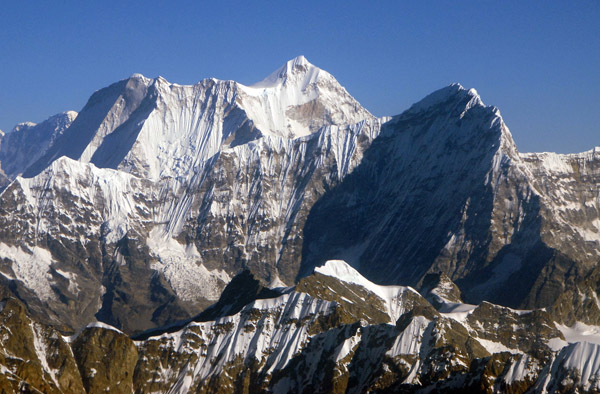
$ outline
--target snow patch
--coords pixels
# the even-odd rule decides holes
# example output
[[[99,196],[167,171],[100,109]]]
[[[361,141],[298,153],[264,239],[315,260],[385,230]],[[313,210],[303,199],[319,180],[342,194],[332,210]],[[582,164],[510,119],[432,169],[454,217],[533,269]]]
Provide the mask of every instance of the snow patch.
[[[445,301],[438,310],[442,316],[450,318],[463,324],[467,323],[467,318],[477,307],[477,305],[468,304],[460,303],[456,303]]]
[[[589,325],[579,322],[576,323],[576,324],[570,327],[560,324],[556,324],[556,326],[561,332],[565,338],[565,340],[569,343],[586,342],[600,345],[600,326],[595,326]]]
[[[51,277],[49,270],[53,262],[51,254],[48,250],[35,246],[29,250],[25,250],[20,247],[6,244],[0,242],[0,258],[5,258],[12,261],[12,269],[15,275],[15,279],[6,274],[0,272],[0,274],[11,280],[18,280],[22,282],[24,286],[32,291],[42,300],[48,301],[53,298],[53,292],[50,285]]]
[[[103,329],[115,331],[121,334],[125,335],[123,332],[111,325],[98,321],[95,322],[92,322],[88,324],[85,328],[101,328]]]
[[[476,338],[477,341],[491,354],[499,353],[504,352],[508,352],[514,354],[522,354],[521,350],[509,348],[501,343],[488,340],[480,338]]]
[[[211,271],[202,265],[201,257],[194,244],[183,245],[168,235],[161,227],[157,226],[150,233],[146,242],[152,253],[159,260],[152,264],[151,268],[163,274],[173,289],[182,300],[193,301],[201,297],[215,301],[219,298],[223,286],[231,280],[228,274],[222,270]]]
[[[86,327],[81,328],[77,333],[71,336],[65,337],[63,337],[64,340],[69,343],[73,343],[82,332],[88,328],[99,328],[114,331],[120,334],[126,335],[122,332],[122,331],[113,326],[103,322],[97,321],[89,323],[85,326]]]

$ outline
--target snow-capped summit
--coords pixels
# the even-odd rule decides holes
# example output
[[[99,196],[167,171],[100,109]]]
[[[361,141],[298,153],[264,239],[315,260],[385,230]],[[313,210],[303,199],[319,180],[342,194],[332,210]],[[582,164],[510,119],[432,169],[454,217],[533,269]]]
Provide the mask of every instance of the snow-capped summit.
[[[130,80],[138,80],[143,81],[146,83],[147,83],[153,80],[152,78],[149,78],[140,73],[134,73],[127,79]],[[162,77],[158,76],[157,79]]]
[[[363,119],[372,118],[371,114],[360,105],[338,82],[332,75],[308,62],[304,56],[298,56],[285,64],[259,83],[249,86],[241,86],[244,93],[240,104],[248,114],[262,134],[290,138],[300,137],[314,133],[323,126],[334,124],[349,124],[356,123]]]
[[[333,277],[341,281],[356,284],[361,286],[377,294],[379,290],[384,288],[384,286],[380,286],[368,280],[355,269],[346,262],[342,260],[328,260],[324,265],[315,268],[313,272]]]
[[[424,111],[441,104],[446,104],[451,101],[459,103],[466,101],[467,103],[465,111],[474,106],[485,106],[482,101],[478,93],[475,89],[465,89],[460,83],[454,83],[430,94],[423,99],[411,106],[407,112],[413,114]]]
[[[166,177],[188,178],[194,169],[224,149],[246,144],[263,137],[292,139],[313,134],[323,127],[355,124],[366,119],[374,119],[330,74],[309,63],[301,56],[288,62],[265,80],[270,82],[249,87],[233,81],[224,81],[210,78],[193,85],[179,85],[170,83],[161,77],[151,79],[137,74],[94,93],[77,119],[61,139],[37,162],[24,175],[31,176],[38,174],[54,160],[64,155],[76,160],[93,163],[98,167],[116,168],[138,175],[157,180]]]
[[[316,81],[320,73],[324,76],[331,76],[330,74],[311,64],[305,57],[302,55],[288,61],[281,67],[273,72],[263,80],[250,86],[253,88],[269,88],[288,83],[288,80],[302,79],[302,87],[306,87],[310,83]]]

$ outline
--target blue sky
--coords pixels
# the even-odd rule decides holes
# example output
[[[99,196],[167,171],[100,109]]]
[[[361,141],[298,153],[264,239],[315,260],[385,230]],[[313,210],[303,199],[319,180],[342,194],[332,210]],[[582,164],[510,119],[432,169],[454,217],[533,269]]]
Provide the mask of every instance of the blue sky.
[[[587,150],[600,144],[600,2],[594,1],[298,1],[143,1],[49,1],[3,1],[0,15],[0,130],[9,131],[19,121],[39,122],[56,113],[71,109],[80,110],[94,91],[137,72],[150,77],[161,75],[171,82],[190,84],[208,77],[231,79],[248,84],[260,80],[288,60],[302,53],[312,63],[330,72],[368,109],[377,116],[398,114],[429,93],[453,82],[477,89],[485,103],[498,106],[521,151],[556,151],[565,153]]]

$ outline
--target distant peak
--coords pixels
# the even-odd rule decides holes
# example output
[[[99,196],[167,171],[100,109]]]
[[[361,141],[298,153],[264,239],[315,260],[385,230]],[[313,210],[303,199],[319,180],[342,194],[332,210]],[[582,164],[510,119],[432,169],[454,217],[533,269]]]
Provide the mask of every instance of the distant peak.
[[[78,113],[75,111],[69,110],[71,111],[67,111],[60,113],[59,113],[48,118],[45,122],[55,122],[64,120],[71,121],[72,121],[77,117]]]
[[[310,81],[314,81],[322,70],[312,64],[302,55],[300,55],[288,61],[282,66],[276,70],[263,80],[253,85],[254,88],[268,88],[284,84],[291,78],[295,76],[308,76]]]
[[[74,111],[65,111],[51,116],[39,124],[37,123],[27,121],[18,124],[12,129],[11,133],[17,133],[27,129],[30,129],[37,126],[45,126],[56,127],[59,125],[67,125],[73,122],[78,115],[78,113]]]

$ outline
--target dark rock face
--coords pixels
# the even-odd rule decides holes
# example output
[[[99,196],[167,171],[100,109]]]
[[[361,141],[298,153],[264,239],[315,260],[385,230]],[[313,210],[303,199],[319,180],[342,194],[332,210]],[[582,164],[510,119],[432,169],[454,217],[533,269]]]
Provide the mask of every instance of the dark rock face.
[[[134,392],[133,382],[134,371],[138,358],[138,352],[132,340],[127,336],[110,329],[96,328],[87,328],[79,334],[72,344],[73,353],[81,374],[85,390],[89,392]]]
[[[402,283],[416,285],[430,272],[443,272],[458,284],[468,301],[479,302],[484,299],[515,307],[538,307],[551,305],[568,283],[583,278],[598,260],[600,234],[595,226],[598,210],[597,198],[600,156],[595,151],[572,156],[519,155],[506,127],[495,108],[483,106],[475,94],[453,86],[436,93],[386,124],[355,170],[314,205],[304,226],[303,274],[329,259],[340,258],[353,262],[366,276],[379,283]],[[553,160],[560,164],[559,185],[553,183]],[[586,168],[584,176],[569,168]],[[510,282],[512,291],[504,291]],[[578,251],[572,245],[583,245]]]
[[[77,364],[73,358],[69,344],[50,326],[31,320],[24,305],[20,302],[11,298],[4,298],[0,303],[0,364],[2,368],[0,375],[0,391],[7,392],[46,392],[50,393],[71,392],[84,392],[84,388]]]
[[[429,271],[434,269],[445,272],[453,279],[464,277],[474,264],[472,260],[478,260],[478,267],[485,266],[490,249],[503,241],[489,236],[494,199],[493,178],[507,171],[511,157],[517,154],[496,110],[482,106],[477,96],[457,87],[448,87],[441,100],[428,107],[410,110],[387,123],[354,172],[315,205],[305,228],[307,247],[305,257],[306,269],[332,257],[341,249],[354,248],[361,271],[380,282],[392,283],[402,277],[406,282],[415,284]],[[494,161],[502,162],[495,170]]]

